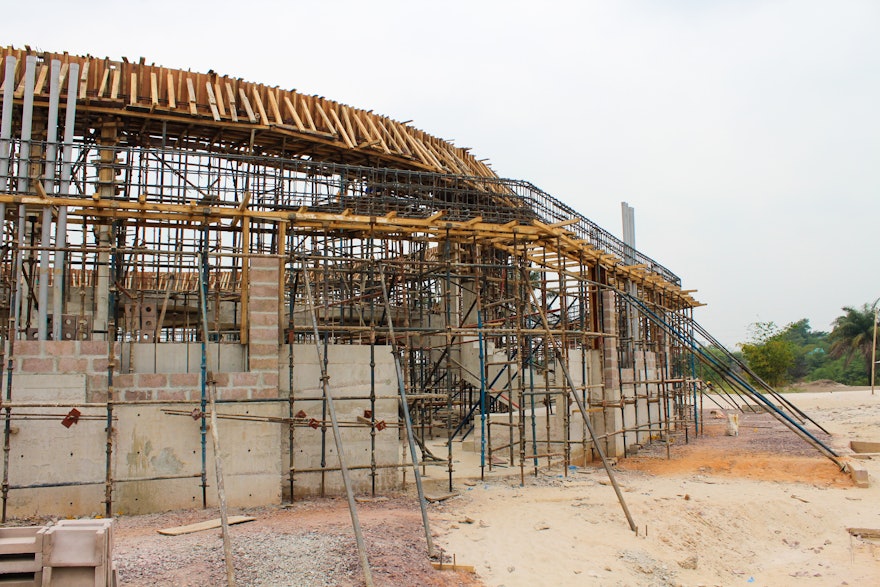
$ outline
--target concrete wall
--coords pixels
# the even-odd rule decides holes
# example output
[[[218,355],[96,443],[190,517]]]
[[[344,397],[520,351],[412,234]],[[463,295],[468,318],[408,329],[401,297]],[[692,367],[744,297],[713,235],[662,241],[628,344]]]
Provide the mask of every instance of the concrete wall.
[[[11,488],[7,507],[10,515],[89,515],[103,512],[107,446],[105,402],[111,394],[108,376],[109,343],[97,341],[18,341],[14,342],[11,393],[13,402],[57,403],[58,407],[14,408],[8,476]],[[112,454],[113,512],[138,513],[202,506],[202,420],[163,412],[170,409],[188,412],[199,405],[201,394],[201,344],[114,343]],[[251,259],[248,345],[208,344],[208,366],[216,385],[221,453],[228,503],[234,507],[279,503],[288,478],[289,461],[288,426],[275,422],[223,419],[223,415],[278,418],[288,416],[289,374],[288,345],[281,346],[279,260],[270,258]],[[385,420],[389,427],[375,435],[377,463],[400,463],[397,421],[396,375],[389,347],[376,347],[372,385],[381,399],[375,403],[376,420]],[[335,397],[369,396],[371,383],[369,347],[329,346],[330,389]],[[321,401],[306,401],[320,396],[320,372],[314,345],[299,345],[294,348],[294,408],[321,420]],[[340,399],[337,405],[339,420],[351,425],[342,430],[350,466],[370,464],[370,427],[357,423],[356,418],[371,406],[369,401]],[[320,466],[320,430],[295,428],[294,466],[299,468]],[[210,432],[205,441],[208,504],[215,505],[217,497]],[[297,494],[320,493],[321,474],[301,474],[294,479]],[[384,490],[398,483],[398,469],[383,469],[375,481]],[[325,457],[328,467],[337,466],[332,431],[327,428]],[[338,473],[326,473],[324,487],[330,494],[342,491]],[[78,405],[82,419],[68,428],[60,424],[72,405]],[[368,470],[355,472],[356,490],[368,492],[371,482]],[[78,486],[34,487],[39,485],[72,483]]]
[[[334,402],[346,452],[345,457],[356,492],[367,492],[372,486],[370,466],[373,453],[377,465],[395,465],[401,462],[401,436],[398,424],[398,384],[390,346],[375,346],[373,354],[374,367],[371,382],[370,347],[355,345],[329,345],[328,350],[328,387]],[[328,412],[323,416],[321,373],[315,345],[291,345],[294,356],[293,383],[295,392],[294,413],[304,411],[307,418],[326,422],[326,426],[316,428],[301,426],[294,429],[294,495],[340,494],[344,491],[339,471],[311,472],[305,470],[324,467],[338,468],[339,464]],[[386,491],[396,486],[401,478],[399,468],[379,468],[375,479],[376,489]],[[387,427],[371,436],[371,428],[358,421],[371,407],[370,394],[372,384],[377,399],[374,405],[376,421],[384,421]],[[283,458],[285,467],[289,467],[289,454],[286,443]],[[375,441],[375,454],[370,448]],[[281,387],[290,387],[286,380]]]

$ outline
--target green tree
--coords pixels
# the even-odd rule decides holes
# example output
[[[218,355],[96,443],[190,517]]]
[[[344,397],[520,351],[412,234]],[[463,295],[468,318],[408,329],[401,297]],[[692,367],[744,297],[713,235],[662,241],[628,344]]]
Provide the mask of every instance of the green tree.
[[[785,331],[781,331],[772,321],[752,324],[752,341],[740,345],[747,364],[754,373],[773,387],[779,386],[789,381],[789,371],[794,367],[796,358],[795,345],[785,337]]]
[[[842,308],[844,314],[836,318],[833,323],[833,329],[829,336],[830,346],[830,356],[835,357],[843,357],[845,368],[855,359],[864,362],[864,374],[869,376],[871,363],[875,359],[871,356],[872,350],[875,314],[880,298],[870,305],[866,303],[860,309],[848,306]]]

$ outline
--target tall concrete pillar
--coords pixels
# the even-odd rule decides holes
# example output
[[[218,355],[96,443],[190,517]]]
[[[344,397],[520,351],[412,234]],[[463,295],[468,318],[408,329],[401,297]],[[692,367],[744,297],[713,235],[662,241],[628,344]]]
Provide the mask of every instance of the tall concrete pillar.
[[[620,378],[618,359],[618,320],[615,302],[615,292],[605,290],[602,294],[602,305],[604,332],[610,336],[603,337],[603,376],[604,385],[602,400],[609,405],[604,408],[603,429],[598,432],[599,436],[619,431],[622,427],[622,419],[621,410],[618,406],[621,401]],[[624,450],[623,435],[617,434],[613,436],[606,437],[606,452],[609,457],[623,456]]]
[[[95,307],[93,329],[100,334],[93,336],[98,340],[106,340],[109,321],[110,265],[111,226],[107,224],[99,224],[96,228],[96,237],[98,246],[103,249],[98,255],[98,262],[95,285]],[[116,193],[116,168],[117,158],[115,149],[109,148],[99,148],[98,190],[96,195],[97,199],[106,198],[112,198]],[[118,128],[115,122],[105,122],[101,127],[98,143],[100,147],[114,147],[118,142]]]

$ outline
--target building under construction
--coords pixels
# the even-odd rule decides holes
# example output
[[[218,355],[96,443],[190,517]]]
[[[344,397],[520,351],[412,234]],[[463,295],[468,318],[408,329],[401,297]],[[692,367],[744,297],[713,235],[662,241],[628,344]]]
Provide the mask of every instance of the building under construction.
[[[501,179],[467,150],[391,119],[328,100],[209,73],[201,74],[144,64],[4,48],[0,149],[0,315],[2,319],[3,515],[147,512],[215,503],[215,463],[221,463],[231,505],[271,504],[300,495],[389,491],[426,473],[453,486],[455,475],[480,475],[499,462],[525,476],[545,467],[625,455],[630,447],[683,434],[695,424],[691,312],[697,303],[672,272],[528,182]],[[464,451],[478,455],[471,466],[457,462]]]

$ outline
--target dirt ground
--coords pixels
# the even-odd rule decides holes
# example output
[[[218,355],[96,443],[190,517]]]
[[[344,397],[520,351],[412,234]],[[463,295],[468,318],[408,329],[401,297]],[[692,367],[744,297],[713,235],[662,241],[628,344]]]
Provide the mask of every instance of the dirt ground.
[[[641,586],[652,585],[880,585],[880,541],[850,535],[847,527],[880,528],[880,456],[857,460],[871,475],[872,487],[859,489],[833,463],[765,414],[743,414],[737,437],[726,436],[723,413],[704,404],[704,435],[672,446],[667,460],[666,445],[647,446],[636,456],[620,461],[615,474],[639,533],[633,533],[603,469],[595,467],[545,471],[520,486],[518,477],[458,483],[459,496],[428,506],[435,545],[460,564],[475,566],[476,574],[433,570],[426,555],[426,543],[417,502],[411,494],[357,504],[376,585],[498,586],[573,585]],[[346,502],[340,498],[299,502],[290,506],[231,512],[252,515],[258,520],[231,528],[238,585],[363,585]],[[219,529],[175,537],[157,535],[156,529],[218,517],[217,510],[180,512],[119,518],[115,557],[123,584],[138,587],[168,585],[224,585],[225,578]],[[808,429],[843,455],[850,440],[880,440],[880,395],[871,397],[869,390],[835,390],[786,396],[832,434],[826,435],[810,424]]]

